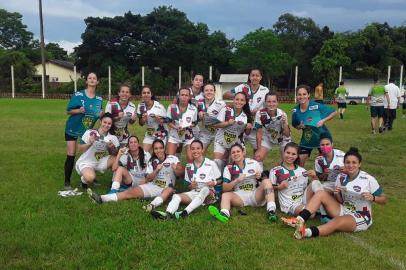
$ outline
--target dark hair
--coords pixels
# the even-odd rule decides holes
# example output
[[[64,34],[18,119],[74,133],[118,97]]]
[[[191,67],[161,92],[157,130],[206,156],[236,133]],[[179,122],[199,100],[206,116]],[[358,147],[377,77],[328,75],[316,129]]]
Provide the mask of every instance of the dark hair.
[[[103,119],[108,117],[109,118],[112,120],[112,124],[108,132],[110,133],[111,132],[114,136],[114,119],[112,114],[108,112],[107,113],[103,113],[100,117],[100,121],[104,120]]]
[[[239,143],[235,143],[230,147],[230,151],[231,153],[231,149],[235,147],[236,147],[240,148],[244,153],[244,147]]]
[[[252,72],[255,71],[259,71],[260,74],[262,78],[263,75],[261,69],[257,68],[258,67],[254,67],[249,70],[249,74],[247,82],[250,83],[251,83],[250,78],[249,78]]]
[[[340,81],[339,85],[344,85],[344,81]]]
[[[239,92],[235,94],[234,98],[239,94],[243,95],[245,98],[246,102],[242,109],[243,111],[247,116],[247,123],[251,123],[252,122],[252,118],[251,111],[249,105],[249,100],[247,96],[244,92]]]
[[[379,81],[379,78],[375,77],[374,79],[373,77],[373,82],[376,83]]]
[[[165,145],[163,141],[159,139],[155,139],[152,144],[152,150],[153,150],[152,152],[151,159],[149,160],[154,161],[152,160],[157,159],[157,157],[153,149],[155,144],[160,143],[165,149]],[[166,152],[165,154],[165,160],[166,158]]]
[[[216,87],[214,83],[212,82],[214,81],[209,81],[205,84],[204,84],[202,88],[204,92],[204,88],[209,85],[213,86],[214,90],[215,91],[216,91]]]
[[[394,83],[396,81],[392,78],[390,78],[389,81],[389,83]]]
[[[97,80],[98,78],[97,74],[93,71],[91,71],[87,73],[86,78],[91,74],[97,75],[96,76]]]
[[[189,93],[189,97],[190,95],[189,102],[187,103],[191,104],[191,100],[192,100],[191,96],[191,92],[190,88],[189,88],[186,86],[181,86],[183,87],[179,88],[178,94],[176,100],[176,104],[179,105],[179,100],[180,92],[183,90],[187,90]]]
[[[297,144],[293,142],[290,142],[286,144],[283,150],[284,152],[288,149],[286,148],[292,148],[296,149],[297,153],[298,156],[294,162],[295,165],[298,165],[300,160],[299,153],[299,148],[298,144]]]
[[[140,96],[142,95],[142,91],[146,88],[148,88],[150,90],[151,94],[151,100],[157,101],[157,99],[153,93],[152,88],[148,85],[144,85],[141,87]]]
[[[297,93],[298,91],[298,90],[302,88],[306,90],[309,95],[310,93],[311,88],[307,85],[301,84],[302,85],[298,85],[295,90]]]
[[[328,139],[332,144],[333,141],[332,136],[328,133],[324,133],[320,134],[319,142],[320,141],[324,139]]]
[[[198,139],[194,139],[191,143],[190,145],[194,144],[192,143],[196,143],[200,144],[200,145],[203,150],[204,147],[202,141]]]
[[[138,154],[141,167],[143,170],[146,166],[145,161],[145,153],[142,147],[139,145],[138,147],[139,153],[140,154]],[[140,142],[138,137],[136,135],[132,135],[128,137],[127,148],[129,145],[129,143],[131,138],[135,138],[136,139],[138,143]]]
[[[197,73],[193,75],[193,81],[195,77],[198,76],[202,76],[203,80],[204,79],[204,75],[201,73]]]
[[[277,93],[275,91],[272,91],[268,92],[265,96],[264,100],[266,101],[269,96],[276,96],[277,98]]]
[[[358,148],[354,147],[350,147],[350,149],[345,153],[344,158],[344,162],[345,162],[348,156],[354,156],[359,160],[357,161],[362,162],[362,157],[360,153],[359,152]]]

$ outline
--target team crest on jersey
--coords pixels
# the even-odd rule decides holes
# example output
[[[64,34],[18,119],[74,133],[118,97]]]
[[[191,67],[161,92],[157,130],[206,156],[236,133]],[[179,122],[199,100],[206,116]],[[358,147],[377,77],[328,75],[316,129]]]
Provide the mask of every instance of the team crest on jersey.
[[[244,122],[242,121],[237,121],[237,124],[240,125],[244,125]]]
[[[186,122],[189,123],[191,122],[191,117],[186,117]]]
[[[170,163],[166,162],[167,163],[163,163],[164,168],[165,167],[169,167],[170,165]]]
[[[306,120],[308,122],[310,122],[314,119],[312,117],[308,117]]]
[[[84,116],[82,119],[82,123],[85,128],[88,129],[92,127],[93,123],[93,118],[90,116]]]
[[[205,174],[204,174],[200,174],[200,176],[199,176],[202,181],[206,176]]]
[[[311,141],[312,137],[312,132],[310,128],[305,128],[303,131],[303,137],[305,141]]]
[[[359,186],[355,186],[353,187],[354,191],[359,192],[361,191],[361,187]]]
[[[218,113],[218,111],[217,110],[213,110],[212,113],[212,114],[217,115]]]
[[[250,169],[249,168],[248,173],[253,174],[251,173],[255,173],[255,170],[254,169]]]
[[[262,97],[257,97],[257,103],[259,103],[262,99]]]

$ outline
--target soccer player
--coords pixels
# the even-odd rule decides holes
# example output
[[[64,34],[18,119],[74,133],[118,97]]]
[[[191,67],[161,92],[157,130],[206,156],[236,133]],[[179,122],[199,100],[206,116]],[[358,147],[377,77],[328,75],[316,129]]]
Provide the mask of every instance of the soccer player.
[[[215,194],[214,186],[217,185],[217,179],[221,177],[221,174],[216,164],[211,160],[203,156],[204,150],[203,143],[199,140],[194,140],[190,145],[193,161],[187,164],[185,170],[185,181],[189,187],[190,191],[179,194],[174,194],[171,201],[169,203],[166,212],[158,211],[152,211],[151,213],[154,218],[165,219],[172,217],[177,219],[187,217],[193,211],[204,203],[205,201],[210,203],[214,202]],[[188,205],[183,211],[177,211],[181,203]]]
[[[112,170],[114,171],[113,179],[112,180],[111,193],[120,192],[120,186],[124,184],[125,188],[138,186],[145,183],[145,179],[147,167],[148,162],[151,156],[149,152],[144,151],[142,147],[139,144],[139,140],[137,136],[131,135],[128,139],[127,147],[121,147],[116,157],[112,166]]]
[[[337,177],[336,182],[336,186],[333,197],[328,193],[324,191],[317,192],[294,220],[290,219],[281,219],[287,224],[296,228],[294,235],[295,238],[300,239],[307,237],[313,237],[329,235],[337,231],[346,232],[355,232],[367,230],[372,224],[372,202],[383,204],[387,203],[387,198],[382,189],[375,178],[367,173],[361,170],[362,157],[356,148],[352,148],[345,154],[344,159],[345,173],[340,173]],[[314,226],[306,228],[305,223],[308,219],[322,204],[329,215],[334,218],[328,223],[318,226]]]
[[[265,108],[257,111],[255,119],[255,127],[257,130],[257,141],[258,149],[255,153],[254,159],[261,163],[264,161],[269,151],[274,147],[278,147],[281,155],[286,144],[291,141],[290,130],[288,122],[286,113],[282,110],[278,108],[278,102],[276,93],[269,92],[265,97]]]
[[[390,84],[385,85],[385,90],[388,94],[389,103],[388,105],[388,100],[384,99],[384,110],[385,108],[384,117],[385,129],[389,130],[388,131],[392,130],[393,126],[393,122],[396,118],[396,111],[398,107],[400,104],[400,99],[401,95],[400,90],[398,86],[394,84],[394,80],[390,78],[389,83]]]
[[[384,99],[387,99],[388,104],[390,104],[388,93],[386,91],[384,86],[379,84],[379,80],[374,78],[374,85],[370,90],[368,94],[367,101],[367,106],[370,106],[371,124],[372,134],[376,134],[377,129],[381,134],[384,130],[384,124],[383,120],[384,110]]]
[[[331,137],[327,134],[321,134],[320,139],[320,155],[316,157],[315,162],[315,170],[319,180],[321,181],[323,186],[325,190],[331,193],[335,190],[335,182],[338,174],[344,170],[344,157],[345,153],[342,151],[334,148],[333,142]]]
[[[134,104],[130,101],[131,97],[131,90],[129,84],[122,84],[119,89],[118,98],[113,98],[107,103],[105,111],[111,113],[114,119],[113,126],[113,133],[119,140],[121,145],[126,145],[129,136],[128,125],[135,123],[136,117],[136,108]]]
[[[76,147],[77,139],[82,137],[86,130],[92,128],[102,113],[102,98],[96,94],[96,88],[98,84],[97,75],[92,72],[88,74],[86,81],[87,88],[77,92],[72,96],[67,107],[67,113],[69,117],[66,123],[65,130],[65,140],[67,144],[67,154],[64,167],[64,172],[65,176],[64,185],[65,189],[71,189],[71,176],[75,161]]]
[[[274,189],[278,191],[278,196],[280,208],[283,213],[291,215],[296,215],[303,209],[306,202],[316,192],[323,189],[320,181],[316,180],[316,173],[312,170],[307,171],[298,165],[299,149],[298,144],[291,142],[284,147],[283,158],[281,164],[271,169],[269,174],[269,178],[272,183]],[[308,187],[309,177],[312,181]]]
[[[120,145],[118,138],[110,133],[113,123],[113,116],[109,113],[105,113],[101,118],[101,123],[99,129],[88,129],[81,138],[79,149],[83,154],[78,159],[75,167],[78,173],[81,177],[81,183],[83,188],[87,188],[87,185],[93,183],[96,177],[96,171],[103,172],[109,168],[111,168],[117,152],[116,150]]]
[[[332,108],[323,104],[317,103],[310,99],[310,87],[306,85],[299,85],[296,89],[298,105],[297,104],[293,110],[292,119],[292,126],[297,129],[302,130],[302,134],[300,144],[300,150],[299,154],[300,160],[300,166],[304,167],[305,163],[310,156],[313,149],[319,147],[320,134],[324,133],[331,134],[325,125],[325,123],[336,116],[336,111]]]
[[[267,213],[269,220],[276,221],[275,209],[276,210],[274,191],[273,190],[272,185],[269,179],[262,179],[262,175],[263,167],[256,161],[249,158],[245,158],[245,150],[240,144],[236,144],[231,147],[230,152],[232,163],[225,167],[223,173],[223,193],[221,199],[221,208],[220,212],[215,206],[209,206],[208,210],[210,214],[221,222],[227,223],[231,215],[230,211],[232,206],[241,208],[246,206],[257,207],[261,207],[266,204]]]
[[[180,164],[179,159],[175,156],[165,154],[165,146],[162,140],[156,139],[152,145],[153,153],[148,163],[145,180],[146,183],[122,192],[100,195],[94,192],[90,189],[87,190],[91,200],[97,203],[114,202],[130,199],[150,198],[153,199],[149,204],[144,207],[147,212],[151,212],[152,210],[160,205],[171,196],[174,191],[176,176],[181,176],[184,171],[184,167]]]
[[[345,111],[347,107],[346,98],[349,94],[348,90],[344,87],[344,82],[342,81],[338,84],[340,85],[335,91],[335,96],[337,104],[339,115],[340,113],[340,119],[343,119],[343,116]]]
[[[200,100],[204,99],[204,95],[202,89],[202,88],[204,84],[204,78],[202,74],[195,74],[194,78],[193,78],[191,87],[189,88],[191,92],[191,103],[197,106],[197,102]]]
[[[252,128],[252,118],[248,102],[248,98],[244,92],[239,92],[234,95],[233,105],[224,107],[218,114],[218,120],[221,122],[213,126],[218,129],[216,133],[214,147],[214,160],[218,166],[220,171],[222,171],[224,166],[224,161],[228,156],[228,152],[234,143],[244,144],[243,138],[244,134],[248,134]]]
[[[159,139],[163,141],[166,144],[168,137],[168,128],[165,122],[167,113],[165,107],[155,99],[151,90],[150,86],[143,86],[141,90],[141,97],[142,101],[137,107],[137,113],[139,120],[140,126],[146,125],[147,127],[144,138],[143,143],[143,149],[148,152],[152,151],[151,150],[152,144],[154,140]]]
[[[264,107],[265,95],[269,92],[268,88],[260,84],[262,77],[262,73],[258,68],[254,68],[250,70],[248,83],[238,85],[233,89],[224,93],[223,98],[226,99],[230,99],[234,98],[235,94],[239,92],[245,93],[248,98],[248,102],[251,112],[251,116],[254,117],[258,111]],[[246,136],[245,141],[247,141],[252,145],[254,154],[257,149],[256,132],[255,126],[250,132],[248,136]]]
[[[204,145],[204,154],[209,146],[214,140],[217,129],[213,125],[219,123],[217,118],[219,113],[226,105],[224,101],[215,99],[215,95],[216,89],[214,83],[207,83],[203,88],[204,99],[199,100],[197,103],[198,112],[199,120],[201,120],[200,128],[199,139]]]
[[[169,122],[168,126],[169,128],[169,137],[167,147],[167,151],[168,155],[175,155],[178,146],[182,144],[186,149],[186,153],[188,161],[192,160],[190,149],[190,143],[195,139],[195,135],[193,131],[193,127],[197,125],[198,116],[197,118],[198,113],[197,109],[194,105],[190,103],[190,98],[191,98],[189,89],[183,86],[179,91],[177,103],[169,105],[167,112],[167,118]]]

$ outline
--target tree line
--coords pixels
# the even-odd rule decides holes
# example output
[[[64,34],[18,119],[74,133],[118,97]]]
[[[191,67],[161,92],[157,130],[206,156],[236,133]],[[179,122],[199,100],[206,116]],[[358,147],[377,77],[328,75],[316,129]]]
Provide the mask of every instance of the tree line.
[[[338,67],[343,66],[343,78],[363,78],[386,77],[387,65],[398,66],[406,62],[406,25],[392,26],[386,23],[370,23],[361,30],[335,33],[327,26],[319,26],[311,18],[299,17],[288,13],[281,15],[271,29],[259,28],[249,33],[239,40],[230,39],[221,31],[211,32],[206,23],[190,21],[185,13],[169,6],[160,6],[144,16],[127,12],[123,16],[107,17],[89,17],[85,19],[86,28],[81,36],[82,42],[70,56],[56,43],[46,44],[47,59],[70,60],[84,73],[94,71],[102,77],[106,77],[108,65],[112,67],[113,82],[127,81],[137,86],[141,85],[140,66],[146,66],[146,81],[154,87],[157,94],[166,93],[176,90],[178,75],[178,66],[182,66],[183,72],[182,77],[186,83],[194,73],[201,73],[208,78],[209,66],[213,66],[213,79],[218,79],[221,73],[246,73],[251,67],[259,67],[263,72],[264,84],[276,88],[293,88],[294,67],[299,65],[299,82],[314,85],[322,80],[330,91],[335,88],[338,80]],[[29,91],[36,91],[32,78],[34,64],[40,63],[40,55],[39,42],[22,22],[22,14],[0,10],[0,90],[4,89],[10,77],[10,65],[14,64],[19,86]],[[62,91],[72,92],[72,85],[67,85]],[[106,80],[102,80],[102,89],[106,90]]]

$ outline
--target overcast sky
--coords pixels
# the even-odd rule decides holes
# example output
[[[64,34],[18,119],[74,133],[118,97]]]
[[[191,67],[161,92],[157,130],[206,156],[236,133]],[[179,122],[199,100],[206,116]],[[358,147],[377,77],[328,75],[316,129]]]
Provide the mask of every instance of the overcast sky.
[[[122,15],[127,11],[144,15],[152,11],[154,7],[162,5],[170,5],[186,13],[191,22],[201,22],[206,23],[211,31],[218,30],[225,32],[228,38],[238,39],[248,33],[260,27],[271,28],[280,15],[288,12],[298,16],[310,17],[320,26],[328,25],[333,31],[357,30],[372,22],[388,22],[391,26],[406,24],[406,0],[363,0],[359,1],[339,0],[252,0],[245,1],[227,0],[188,0],[168,1],[146,0],[43,0],[44,28],[46,42],[56,42],[71,52],[73,47],[81,43],[81,35],[85,29],[84,18],[92,16],[97,17]],[[23,22],[28,26],[28,30],[34,33],[35,37],[39,37],[38,0],[1,0],[0,7],[9,11],[22,13],[23,17]]]

